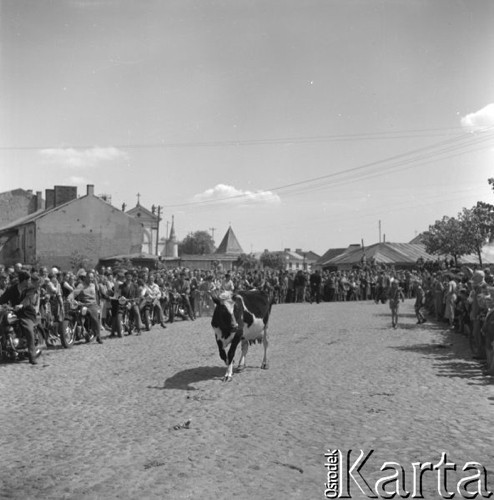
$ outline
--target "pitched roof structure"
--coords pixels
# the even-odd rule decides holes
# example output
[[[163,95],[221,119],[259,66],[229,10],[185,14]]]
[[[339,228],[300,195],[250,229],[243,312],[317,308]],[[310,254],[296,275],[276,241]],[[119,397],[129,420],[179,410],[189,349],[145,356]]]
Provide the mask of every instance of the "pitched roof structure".
[[[365,254],[367,260],[374,259],[377,263],[401,265],[408,265],[415,264],[420,257],[425,260],[434,260],[437,258],[429,254],[425,251],[425,246],[420,244],[400,243],[377,243],[363,249],[360,246],[350,250],[330,260],[330,265],[341,266],[350,266],[360,263],[363,255]]]
[[[244,253],[242,248],[239,243],[230,225],[224,237],[219,246],[215,252],[215,254],[232,254],[239,255]]]
[[[322,266],[331,261],[335,258],[355,248],[355,245],[350,245],[350,247],[329,249],[317,260],[317,265],[321,265]]]
[[[403,266],[416,264],[418,259],[421,258],[425,261],[430,260],[434,261],[438,259],[438,255],[432,255],[426,252],[424,244],[418,243],[397,243],[384,242],[377,243],[363,249],[359,246],[352,246],[342,253],[331,258],[323,259],[325,256],[319,260],[318,264],[322,266],[349,267],[360,263],[365,252],[366,260],[373,259],[378,263]],[[494,263],[494,246],[486,245],[482,252],[482,256],[483,264]],[[478,263],[478,257],[475,255],[461,256],[459,261],[464,264],[471,264]],[[326,254],[330,255],[328,250]]]

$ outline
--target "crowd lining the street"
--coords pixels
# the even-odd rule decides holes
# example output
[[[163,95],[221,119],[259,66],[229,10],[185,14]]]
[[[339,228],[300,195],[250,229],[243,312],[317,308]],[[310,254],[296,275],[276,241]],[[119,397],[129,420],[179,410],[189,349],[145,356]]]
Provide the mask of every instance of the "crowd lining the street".
[[[87,306],[94,335],[97,341],[102,343],[100,332],[102,328],[111,332],[111,336],[119,337],[123,335],[117,300],[121,296],[132,301],[132,310],[137,335],[145,328],[142,318],[143,305],[151,302],[152,316],[164,329],[179,316],[184,320],[193,320],[198,316],[210,316],[215,307],[210,294],[253,289],[261,290],[269,294],[274,304],[372,300],[378,303],[389,302],[393,328],[398,324],[399,303],[406,298],[414,298],[418,324],[426,321],[426,312],[462,332],[473,328],[493,305],[489,287],[494,286],[494,278],[490,269],[455,268],[452,261],[440,263],[419,263],[414,269],[398,270],[391,266],[362,263],[351,270],[335,271],[302,271],[245,270],[223,271],[220,265],[216,270],[207,271],[182,268],[151,270],[144,267],[123,269],[119,268],[80,269],[76,272],[44,267],[37,268],[19,263],[9,268],[0,266],[0,304],[16,302],[28,304],[24,309],[30,319],[48,314],[41,304],[46,304],[54,321],[60,323],[72,300]],[[19,289],[13,300],[10,289]],[[50,336],[46,334],[46,344],[50,346]],[[29,314],[29,307],[35,312]]]

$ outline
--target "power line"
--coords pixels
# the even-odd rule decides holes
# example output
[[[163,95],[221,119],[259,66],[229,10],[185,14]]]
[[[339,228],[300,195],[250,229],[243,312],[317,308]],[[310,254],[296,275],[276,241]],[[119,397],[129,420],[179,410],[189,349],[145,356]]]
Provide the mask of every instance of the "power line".
[[[267,138],[261,139],[245,139],[218,141],[200,141],[178,142],[169,142],[163,141],[154,143],[120,144],[112,145],[112,147],[119,149],[149,149],[172,148],[218,147],[250,146],[265,145],[290,144],[296,144],[345,141],[352,140],[387,140],[420,137],[432,137],[451,134],[453,132],[457,132],[462,129],[459,127],[449,128],[413,129],[410,130],[398,131],[369,132],[349,134],[337,134],[294,137]],[[52,149],[92,149],[96,145],[79,144],[81,145],[61,146],[48,145],[28,146],[0,146],[0,150],[9,150],[26,151]]]
[[[449,158],[433,158],[448,153],[469,152],[472,146],[476,146],[491,140],[494,138],[494,134],[490,131],[487,135],[459,136],[427,146],[362,165],[328,174],[283,185],[262,189],[262,191],[280,191],[305,185],[321,181],[326,181],[341,176],[345,176],[370,169],[374,167],[383,167],[388,169],[374,174],[376,175],[382,175],[391,169],[429,158],[429,161]],[[224,201],[249,197],[249,194],[240,194],[211,200],[206,200],[176,204],[166,205],[168,208],[214,204]],[[392,162],[390,166],[385,166],[388,162]],[[310,190],[310,185],[305,188]],[[313,187],[318,189],[318,186]]]

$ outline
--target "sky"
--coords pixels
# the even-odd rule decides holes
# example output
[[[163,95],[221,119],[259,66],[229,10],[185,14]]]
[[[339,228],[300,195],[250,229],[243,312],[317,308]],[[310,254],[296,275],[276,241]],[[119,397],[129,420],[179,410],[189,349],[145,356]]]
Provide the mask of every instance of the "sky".
[[[318,253],[362,242],[367,246],[379,241],[408,242],[444,216],[454,216],[481,201],[494,202],[494,195],[487,181],[494,173],[494,1],[485,0],[0,0],[0,192],[20,188],[43,192],[55,185],[77,185],[79,195],[85,195],[87,184],[94,184],[96,194],[109,194],[114,206],[132,208],[138,201],[148,208],[162,206],[161,236],[166,236],[173,215],[178,240],[199,229],[211,232],[218,246],[230,224],[245,252],[297,248]]]

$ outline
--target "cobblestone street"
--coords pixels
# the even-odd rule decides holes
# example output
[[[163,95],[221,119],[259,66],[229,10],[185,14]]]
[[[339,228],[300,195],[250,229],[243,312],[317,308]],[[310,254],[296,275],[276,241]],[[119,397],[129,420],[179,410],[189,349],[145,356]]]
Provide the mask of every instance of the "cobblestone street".
[[[402,305],[399,329],[392,330],[388,306],[366,302],[274,305],[270,322],[269,371],[260,370],[262,346],[252,346],[247,357],[247,369],[225,384],[221,380],[226,368],[220,362],[209,318],[200,318],[194,322],[176,322],[163,331],[158,326],[140,336],[105,340],[103,345],[92,344],[45,351],[36,367],[26,363],[0,365],[1,396],[0,417],[0,498],[5,499],[323,499],[327,474],[324,455],[327,449],[354,450],[355,459],[360,449],[374,452],[362,474],[373,483],[384,474],[378,470],[384,461],[397,461],[409,472],[413,461],[438,463],[443,451],[461,468],[468,461],[478,461],[487,468],[490,489],[494,489],[494,448],[492,428],[494,392],[491,378],[484,376],[479,363],[471,359],[466,338],[432,322],[416,326],[412,300]],[[433,475],[424,481],[424,498],[440,498]],[[352,486],[352,498],[365,498],[356,486]],[[188,420],[191,425],[174,429]]]

